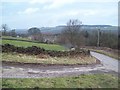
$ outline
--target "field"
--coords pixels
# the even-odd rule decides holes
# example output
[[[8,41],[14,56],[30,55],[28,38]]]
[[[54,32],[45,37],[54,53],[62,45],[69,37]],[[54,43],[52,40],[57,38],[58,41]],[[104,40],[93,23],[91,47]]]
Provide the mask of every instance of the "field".
[[[33,55],[21,54],[17,53],[13,52],[15,53],[2,53],[2,61],[18,62],[25,63],[36,63],[51,64],[89,64],[96,63],[96,59],[90,56],[82,57],[84,56],[80,56],[73,58],[75,57],[70,58],[72,57],[52,57],[48,55]],[[54,50],[59,51],[63,51],[66,49],[62,46],[53,44],[49,44],[37,43],[24,41],[12,40],[4,40],[3,38],[2,43],[3,44],[9,44],[14,45],[20,47],[29,47],[34,46],[41,47],[47,50]],[[12,39],[14,38],[12,37],[11,37]],[[4,37],[7,38],[9,37]]]
[[[62,46],[54,44],[46,44],[40,43],[30,42],[24,41],[10,40],[2,40],[2,44],[9,44],[14,45],[20,47],[28,47],[35,46],[43,48],[47,50],[53,50],[62,51],[66,49]]]
[[[83,74],[79,76],[58,77],[56,78],[23,78],[25,79],[19,78],[3,78],[2,81],[2,87],[5,88],[118,88],[118,77],[115,76],[110,74],[91,74],[85,75]],[[22,54],[14,52],[10,53],[5,53],[5,52],[0,54],[2,57],[2,61],[14,62],[27,63],[33,63],[50,64],[85,64],[89,64],[96,63],[96,59],[94,57],[90,56],[89,55],[84,57],[85,56],[69,57],[52,57],[48,55],[38,54],[40,55],[32,55]],[[9,44],[14,45],[20,47],[29,47],[34,46],[41,47],[47,50],[51,50],[62,51],[67,50],[62,46],[54,44],[47,44],[31,42],[27,41],[27,39],[19,38],[15,38],[15,41],[13,38],[10,40],[2,40],[2,44]],[[24,40],[25,41],[20,41],[20,40]],[[7,38],[9,37],[4,37]]]
[[[5,88],[118,88],[118,78],[115,76],[108,74],[98,74],[90,75],[92,74],[86,75],[83,74],[83,75],[72,77],[68,77],[52,78],[41,78],[37,79],[39,78],[34,79],[36,78],[24,79],[16,79],[18,78],[4,79],[3,77],[2,82],[2,87]]]
[[[10,39],[23,40],[29,40],[31,39],[21,37],[17,37],[7,36],[2,36],[2,39]]]
[[[28,55],[24,54],[12,53],[2,53],[2,61],[18,62],[25,63],[36,63],[51,64],[89,64],[96,63],[96,59],[95,58],[90,56],[84,57],[78,57],[74,58],[66,57],[52,57],[45,55]]]

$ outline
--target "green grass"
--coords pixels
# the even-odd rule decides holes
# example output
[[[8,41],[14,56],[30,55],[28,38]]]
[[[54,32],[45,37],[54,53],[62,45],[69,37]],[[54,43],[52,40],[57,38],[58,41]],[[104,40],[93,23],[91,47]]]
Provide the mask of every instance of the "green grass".
[[[104,50],[99,50],[91,49],[91,51],[94,51],[105,55],[109,56],[118,60],[120,60],[120,58],[118,54],[118,53],[107,52]]]
[[[34,46],[41,47],[47,50],[53,50],[62,51],[66,49],[62,46],[54,44],[48,44],[38,43],[28,42],[24,41],[10,40],[2,40],[2,44],[9,44],[14,45],[20,47],[29,47]]]
[[[51,64],[91,64],[96,62],[96,59],[95,58],[90,56],[84,57],[80,58],[82,57],[69,58],[71,57],[51,57],[46,55],[28,55],[24,54],[12,53],[2,53],[2,61],[18,62],[25,63],[36,63]],[[40,57],[42,56],[43,58]]]
[[[83,73],[83,75],[72,77],[68,77],[52,78],[32,78],[28,79],[30,78],[25,79],[11,78],[9,79],[5,78],[7,79],[3,78],[2,81],[2,87],[5,88],[118,88],[118,77],[108,74],[96,74],[84,75]]]

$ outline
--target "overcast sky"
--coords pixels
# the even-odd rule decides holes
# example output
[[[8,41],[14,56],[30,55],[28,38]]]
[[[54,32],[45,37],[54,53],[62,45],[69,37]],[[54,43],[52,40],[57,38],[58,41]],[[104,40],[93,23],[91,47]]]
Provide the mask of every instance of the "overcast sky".
[[[79,19],[83,24],[98,25],[118,25],[118,1],[120,0],[2,0],[2,2],[0,6],[0,11],[1,9],[2,13],[0,16],[0,19],[2,19],[2,23],[1,21],[0,24],[4,23],[8,25],[11,29],[18,28],[16,29],[35,27],[49,27],[61,25],[65,25],[68,20],[71,19]]]

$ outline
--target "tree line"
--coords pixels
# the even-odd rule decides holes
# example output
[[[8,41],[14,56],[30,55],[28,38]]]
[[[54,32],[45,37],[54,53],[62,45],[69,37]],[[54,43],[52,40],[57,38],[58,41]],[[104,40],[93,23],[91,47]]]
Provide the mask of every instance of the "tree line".
[[[55,42],[54,43],[65,45],[67,47],[72,47],[79,48],[85,46],[95,46],[104,47],[108,47],[116,49],[120,49],[119,48],[118,38],[119,34],[112,33],[111,31],[100,30],[100,28],[99,28],[95,30],[90,31],[88,30],[83,30],[82,27],[82,22],[77,19],[70,19],[66,24],[66,26],[62,31],[60,34],[58,34],[56,38],[57,38]],[[28,29],[28,33],[26,34],[21,35],[23,37],[30,37],[34,40],[41,41],[39,42],[44,42],[44,35],[42,34],[40,29],[36,27],[31,27],[33,28]],[[8,28],[7,24],[3,24],[2,27],[2,35],[4,35],[16,37],[18,35],[15,31],[15,29],[11,30],[8,33]],[[54,34],[53,36],[55,36]]]
[[[94,46],[103,47],[107,47],[117,49],[119,49],[118,36],[118,34],[113,33],[109,30],[110,31],[100,30],[100,28],[98,28],[95,30],[90,31],[86,30],[83,30],[82,27],[82,22],[77,19],[72,19],[74,20],[69,20],[67,23],[67,25],[61,33],[60,37],[59,38],[59,42],[62,44],[68,45],[70,47],[74,47],[79,48],[85,46]]]

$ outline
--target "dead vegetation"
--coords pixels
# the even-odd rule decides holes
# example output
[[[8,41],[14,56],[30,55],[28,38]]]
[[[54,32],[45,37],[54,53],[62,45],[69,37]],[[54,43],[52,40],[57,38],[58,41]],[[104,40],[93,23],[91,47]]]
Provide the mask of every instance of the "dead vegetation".
[[[43,55],[48,55],[52,57],[60,57],[71,56],[72,57],[78,55],[87,56],[88,55],[89,57],[90,53],[89,50],[79,50],[75,51],[77,50],[71,51],[58,51],[46,50],[42,48],[35,46],[25,48],[23,47],[17,47],[13,45],[7,44],[3,45],[2,46],[2,52],[6,52],[4,53],[9,52],[15,52],[24,54],[33,55],[40,55],[42,57],[46,57]]]

